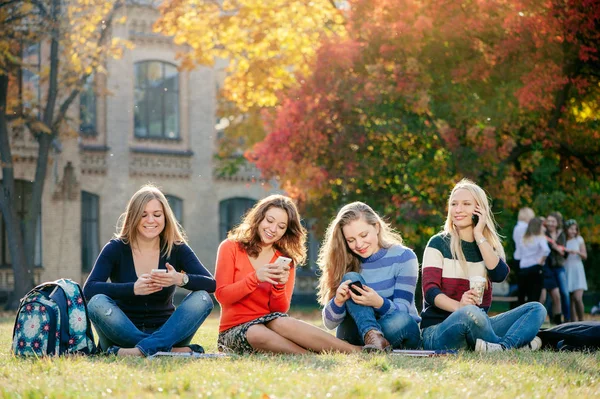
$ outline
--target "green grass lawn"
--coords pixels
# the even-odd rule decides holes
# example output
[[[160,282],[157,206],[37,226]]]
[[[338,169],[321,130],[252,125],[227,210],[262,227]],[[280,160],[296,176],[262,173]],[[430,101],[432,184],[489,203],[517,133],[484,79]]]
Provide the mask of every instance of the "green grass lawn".
[[[466,398],[587,398],[600,397],[600,354],[509,351],[482,355],[466,351],[456,356],[434,358],[413,358],[385,355],[346,355],[336,354],[293,356],[277,356],[257,355],[235,358],[194,360],[174,359],[149,360],[140,358],[90,357],[77,357],[39,360],[14,358],[9,351],[14,318],[11,314],[0,317],[0,398],[82,398],[86,397],[143,398],[159,397],[180,398],[349,398],[443,397]],[[218,320],[216,316],[208,319],[198,332],[193,342],[202,344],[208,352],[216,352]],[[319,326],[318,314],[304,314]]]

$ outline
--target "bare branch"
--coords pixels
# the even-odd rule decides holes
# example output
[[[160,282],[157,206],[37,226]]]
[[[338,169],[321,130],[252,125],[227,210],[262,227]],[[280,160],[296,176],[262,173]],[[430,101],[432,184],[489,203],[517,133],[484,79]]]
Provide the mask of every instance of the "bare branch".
[[[571,156],[577,159],[591,174],[594,180],[596,180],[596,175],[600,166],[600,162],[598,162],[600,155],[597,151],[593,151],[588,153],[584,153],[576,150],[564,142],[560,142],[559,145],[560,152],[564,155]]]
[[[42,17],[46,17],[49,15],[46,8],[42,2],[38,0],[31,0],[34,5],[36,5],[40,12],[40,14]]]
[[[47,126],[51,126],[58,94],[58,86],[57,84],[60,59],[59,48],[59,28],[58,24],[54,23],[50,31],[51,38],[50,53],[50,71],[48,83],[48,93],[45,108],[43,114],[43,121]],[[61,0],[52,0],[52,10],[51,8],[53,22],[56,22],[60,14]]]
[[[8,6],[12,4],[17,3],[23,0],[8,0],[10,1],[6,1],[0,2],[0,8]]]
[[[55,131],[65,118],[67,112],[71,104],[77,97],[81,91],[80,88],[84,84],[92,73],[84,73],[78,81],[77,88],[73,89],[73,90],[61,105],[58,113],[52,124],[52,129]],[[98,46],[102,46],[107,39],[109,32],[117,12],[123,5],[123,1],[117,1],[105,20],[104,24],[106,28],[102,30],[97,42]]]
[[[34,12],[31,12],[23,14],[18,14],[14,15],[7,19],[3,21],[3,24],[7,25],[18,21],[24,19],[28,17],[37,16],[38,14]]]

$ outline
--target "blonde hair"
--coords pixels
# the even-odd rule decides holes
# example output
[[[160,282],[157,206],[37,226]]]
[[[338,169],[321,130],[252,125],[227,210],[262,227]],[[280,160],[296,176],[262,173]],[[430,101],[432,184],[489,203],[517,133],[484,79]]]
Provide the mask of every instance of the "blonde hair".
[[[521,221],[529,223],[529,221],[533,219],[535,215],[534,211],[530,208],[528,207],[524,207],[519,210],[518,216],[518,220]]]
[[[318,296],[319,301],[323,306],[334,296],[344,274],[348,272],[360,272],[361,261],[358,256],[351,251],[348,246],[342,230],[344,226],[361,219],[373,226],[379,226],[378,243],[380,248],[388,248],[395,244],[403,245],[403,238],[369,206],[361,202],[354,202],[344,206],[338,213],[336,217],[328,226],[323,244],[320,249],[317,263],[321,271],[321,275],[319,279]]]
[[[505,253],[498,233],[496,229],[496,224],[487,195],[484,190],[472,181],[466,178],[464,178],[454,186],[448,200],[448,212],[446,221],[444,227],[444,231],[450,238],[450,248],[453,259],[458,260],[466,273],[467,268],[466,261],[461,245],[461,241],[457,230],[452,222],[451,209],[452,198],[457,191],[462,189],[470,192],[474,198],[477,205],[481,207],[486,217],[483,235],[493,248],[495,252],[500,258],[505,259]]]
[[[543,232],[542,229],[543,223],[542,219],[538,217],[534,217],[529,223],[523,237],[523,242],[530,242],[534,237],[539,236],[543,236]]]
[[[183,229],[177,221],[171,208],[166,198],[159,188],[151,184],[148,184],[141,187],[130,199],[125,212],[120,216],[117,225],[117,232],[114,237],[120,240],[126,244],[133,246],[137,245],[138,232],[137,228],[147,205],[150,201],[155,200],[159,201],[162,206],[165,220],[165,224],[160,236],[160,244],[161,254],[167,258],[169,258],[174,245],[179,244],[188,243]]]
[[[290,198],[282,195],[271,195],[261,200],[250,209],[244,217],[241,224],[228,233],[228,239],[237,242],[242,246],[246,253],[252,257],[257,257],[260,253],[262,249],[261,240],[258,229],[260,224],[266,216],[266,212],[271,208],[275,207],[283,210],[287,213],[288,219],[287,227],[284,234],[273,246],[285,255],[292,258],[296,266],[303,264],[306,258],[306,241],[307,231],[301,224],[299,213],[295,204]]]

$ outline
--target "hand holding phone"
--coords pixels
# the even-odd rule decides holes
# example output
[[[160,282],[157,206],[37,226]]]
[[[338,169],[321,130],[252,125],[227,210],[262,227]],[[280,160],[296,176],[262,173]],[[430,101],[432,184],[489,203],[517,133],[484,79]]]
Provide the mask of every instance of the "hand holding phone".
[[[152,269],[151,272],[151,274],[156,274],[167,273],[167,270],[165,269]]]
[[[288,257],[279,256],[274,264],[277,266],[278,277],[274,278],[279,284],[284,284],[287,282],[291,263],[292,259]]]
[[[281,267],[289,266],[292,260],[291,258],[282,256],[280,256],[276,259],[275,264]]]
[[[362,283],[359,281],[355,281],[350,283],[349,282],[348,286],[351,292],[358,296],[362,296],[362,294],[353,287],[358,287],[361,289],[363,289]]]

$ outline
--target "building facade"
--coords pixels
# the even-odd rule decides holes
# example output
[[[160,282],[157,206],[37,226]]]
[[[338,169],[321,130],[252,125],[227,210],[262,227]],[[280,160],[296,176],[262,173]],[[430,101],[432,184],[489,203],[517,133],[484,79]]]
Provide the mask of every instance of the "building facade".
[[[191,71],[179,71],[175,53],[181,50],[170,38],[152,32],[152,25],[159,13],[153,7],[131,6],[126,9],[127,23],[115,28],[113,34],[131,41],[136,47],[126,52],[121,59],[108,61],[106,75],[96,75],[89,83],[73,113],[80,124],[78,137],[62,138],[52,152],[44,189],[36,250],[37,282],[65,277],[83,283],[103,245],[110,240],[116,230],[117,221],[132,194],[149,181],[159,186],[166,195],[189,238],[190,245],[207,268],[213,272],[217,248],[229,229],[238,223],[241,215],[259,199],[278,190],[260,178],[260,172],[248,164],[234,176],[220,177],[215,174],[216,118],[216,93],[222,71],[211,67],[199,67]],[[33,182],[38,145],[28,133],[14,130],[11,145],[15,161],[15,176],[24,207]],[[5,229],[3,224],[0,259],[0,291],[11,291],[13,283]]]

